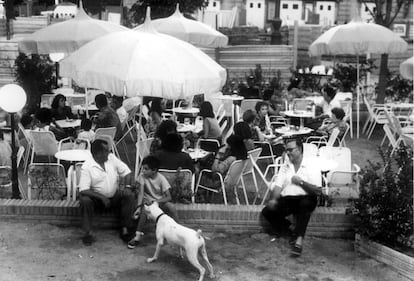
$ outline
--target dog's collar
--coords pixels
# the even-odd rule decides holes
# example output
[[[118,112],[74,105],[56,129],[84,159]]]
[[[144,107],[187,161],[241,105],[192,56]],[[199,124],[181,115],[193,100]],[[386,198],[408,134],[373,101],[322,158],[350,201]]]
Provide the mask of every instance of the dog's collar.
[[[155,221],[155,223],[156,225],[161,216],[165,215],[165,213],[160,213],[162,214],[158,215]]]

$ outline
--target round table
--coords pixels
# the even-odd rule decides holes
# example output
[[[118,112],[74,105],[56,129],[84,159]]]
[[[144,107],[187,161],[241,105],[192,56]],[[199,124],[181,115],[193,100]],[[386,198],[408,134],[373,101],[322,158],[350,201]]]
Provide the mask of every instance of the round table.
[[[199,148],[197,149],[188,149],[188,153],[193,160],[197,160],[203,158],[212,152],[209,152]]]
[[[244,98],[243,96],[235,95],[223,95],[219,97],[217,97],[221,100],[231,100],[232,102],[232,127],[234,127],[234,125],[239,119],[239,115],[240,109],[239,104],[238,102],[243,100]]]
[[[79,127],[81,124],[81,120],[79,119],[70,119],[68,120],[55,120],[56,124],[62,128],[72,128]]]
[[[63,150],[56,152],[55,156],[57,159],[72,162],[81,162],[86,160],[92,157],[91,152],[88,150],[74,149],[72,150]]]
[[[304,126],[304,122],[303,118],[314,118],[314,113],[309,111],[300,111],[286,110],[288,111],[281,112],[282,117],[284,115],[285,115],[289,117],[295,117],[300,119],[300,126],[302,127]]]
[[[173,112],[183,114],[198,114],[199,112],[199,108],[191,107],[187,108],[179,107],[177,108],[173,108]]]
[[[288,127],[281,127],[275,129],[275,132],[284,136],[290,136],[297,135],[308,134],[313,131],[312,130],[312,129],[305,127],[299,128],[298,130]]]
[[[196,127],[195,125],[189,124],[178,124],[177,127],[177,132],[180,133],[184,133],[191,132],[195,131]]]

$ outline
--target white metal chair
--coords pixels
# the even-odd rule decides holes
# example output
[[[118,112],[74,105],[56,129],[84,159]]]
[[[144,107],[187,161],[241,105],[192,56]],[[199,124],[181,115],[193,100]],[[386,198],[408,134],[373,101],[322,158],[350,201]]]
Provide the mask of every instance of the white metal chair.
[[[247,160],[235,160],[230,166],[228,171],[226,175],[223,180],[223,176],[219,173],[206,169],[201,170],[199,176],[195,190],[195,194],[197,194],[198,189],[201,188],[211,192],[216,193],[222,192],[224,204],[227,205],[226,189],[232,188],[235,195],[237,204],[240,204],[237,191],[238,185],[244,169],[247,164]],[[209,186],[205,184],[201,184],[203,178],[209,175],[215,175],[219,178],[220,184],[218,188],[214,186]]]
[[[387,138],[388,138],[389,144],[389,146],[392,146],[391,156],[399,146],[402,141],[405,145],[405,138],[404,138],[400,136],[399,135],[397,139],[394,134],[390,128],[388,124],[384,124],[383,127],[383,129]]]
[[[369,135],[368,136],[368,140],[370,138],[374,130],[376,125],[379,124],[383,125],[388,123],[388,121],[385,115],[385,109],[384,105],[377,104],[371,105],[368,101],[365,96],[363,96],[364,102],[367,108],[369,115],[366,122],[363,127],[362,132],[364,132]]]
[[[34,163],[35,156],[43,156],[48,157],[50,163],[52,159],[55,160],[54,156],[58,150],[58,143],[55,136],[52,132],[48,131],[35,131],[31,130],[30,133],[30,137],[32,145],[32,151],[30,161],[31,164]]]
[[[199,138],[196,143],[196,148],[200,148],[207,151],[216,153],[220,147],[220,142],[216,139],[205,139]]]
[[[338,164],[337,168],[329,172],[326,177],[328,192],[332,197],[348,198],[352,197],[355,198],[359,196],[360,172],[360,167],[356,164],[351,164],[351,149],[344,147],[322,147],[319,151],[319,156],[328,159],[336,161]]]
[[[68,186],[63,165],[55,163],[37,163],[29,165],[28,174],[28,199],[31,200],[33,191],[36,191],[35,197],[36,199],[53,200],[61,200],[66,199],[70,194],[69,186]]]
[[[11,187],[12,189],[12,167],[10,166],[0,166],[0,198],[11,198],[12,192]],[[17,153],[17,167],[19,167],[22,158],[25,150],[24,146],[20,146]],[[18,186],[21,196],[23,199],[27,199],[27,197],[26,193],[19,180],[18,181]]]
[[[106,141],[114,154],[119,158],[120,158],[114,139],[116,134],[116,127],[109,127],[107,128],[98,128],[95,132],[95,136],[94,140],[101,139]]]
[[[19,137],[22,136],[25,142],[24,147],[25,148],[24,153],[23,166],[24,164],[24,175],[26,172],[27,168],[29,164],[29,158],[31,154],[32,147],[32,143],[31,138],[28,132],[19,121],[18,126],[18,135]]]
[[[333,146],[334,144],[337,140],[339,134],[339,130],[338,128],[334,128],[331,134],[328,138],[324,136],[311,136],[306,139],[306,143],[309,143],[314,144],[318,146],[318,148],[322,146]]]
[[[150,154],[150,148],[154,138],[149,138],[145,140],[138,140],[136,144],[136,147],[138,155],[137,160],[136,167],[138,167],[137,171],[139,171],[141,167],[142,160],[147,156]]]
[[[310,143],[303,143],[303,157],[307,158],[316,157],[318,153],[318,146],[316,144]]]
[[[341,100],[340,103],[342,108],[345,112],[345,116],[343,120],[349,123],[350,127],[350,135],[352,139],[353,137],[353,129],[352,104],[352,100]]]
[[[250,161],[248,161],[242,173],[241,180],[242,187],[245,199],[246,205],[249,205],[246,187],[244,180],[244,177],[250,174],[252,175],[252,177],[256,193],[255,197],[252,204],[254,204],[259,195],[259,191],[257,182],[256,177],[253,166],[252,161],[256,162],[257,161],[262,150],[261,148],[257,148],[248,152],[248,156]]]
[[[195,203],[194,189],[195,181],[195,176],[190,169],[185,169],[169,170],[167,169],[159,169],[159,172],[166,177],[167,181],[170,183],[171,187],[170,191],[172,196],[173,202],[180,203],[180,202],[189,200],[193,203]]]

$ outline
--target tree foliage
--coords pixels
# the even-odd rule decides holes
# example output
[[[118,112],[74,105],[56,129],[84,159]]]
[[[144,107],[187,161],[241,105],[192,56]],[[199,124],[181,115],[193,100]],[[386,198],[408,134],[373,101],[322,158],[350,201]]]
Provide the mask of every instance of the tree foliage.
[[[145,19],[146,9],[149,5],[151,8],[151,18],[154,19],[166,17],[170,16],[175,11],[177,2],[180,6],[180,10],[183,14],[188,15],[194,13],[197,9],[202,8],[207,6],[209,0],[146,0],[139,0],[131,7],[132,18],[132,22],[136,24],[141,24]]]
[[[375,10],[368,7],[366,3],[372,1],[362,0],[363,3],[368,10],[374,19],[375,23],[384,26],[388,28],[392,25],[395,19],[398,15],[402,9],[404,12],[403,16],[406,17],[410,8],[410,4],[412,5],[413,0],[375,0]],[[379,82],[377,90],[377,103],[384,103],[386,92],[387,81],[390,74],[388,68],[388,54],[382,54],[381,56],[380,69]]]

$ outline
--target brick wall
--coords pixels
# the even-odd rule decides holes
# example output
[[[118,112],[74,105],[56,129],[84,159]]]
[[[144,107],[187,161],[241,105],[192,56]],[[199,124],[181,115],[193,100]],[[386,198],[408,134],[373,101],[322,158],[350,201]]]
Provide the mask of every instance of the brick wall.
[[[200,228],[206,232],[230,232],[234,233],[251,232],[260,232],[262,228],[259,219],[261,210],[264,206],[256,205],[251,206],[241,205],[190,204],[192,205],[175,204],[181,224],[194,228]],[[81,226],[79,202],[67,201],[33,200],[24,200],[0,199],[0,219],[4,221],[17,221],[37,223],[47,223],[64,226]],[[318,207],[312,215],[307,234],[313,236],[335,238],[354,238],[353,223],[353,217],[345,214],[345,209],[341,207],[332,208]],[[97,217],[96,225],[102,228],[116,227],[117,223],[113,215],[107,213]]]

